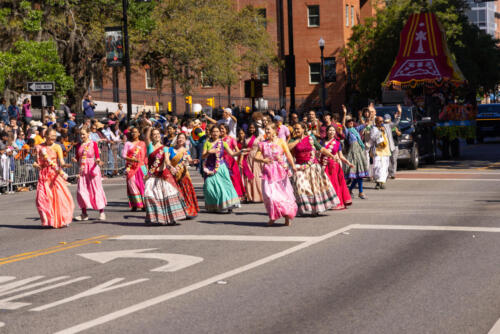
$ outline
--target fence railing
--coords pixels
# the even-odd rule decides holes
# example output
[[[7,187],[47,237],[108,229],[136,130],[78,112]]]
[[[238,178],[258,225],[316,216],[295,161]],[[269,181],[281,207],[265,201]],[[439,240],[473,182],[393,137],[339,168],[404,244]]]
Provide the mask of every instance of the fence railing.
[[[19,150],[12,155],[2,158],[0,165],[0,191],[11,193],[18,190],[25,189],[35,189],[38,182],[38,170],[33,167],[36,155],[35,148]],[[117,143],[112,143],[100,142],[98,145],[100,153],[100,158],[102,162],[101,170],[102,176],[115,176],[123,174],[125,167],[125,161],[122,157],[122,151],[125,144],[121,142]],[[76,148],[72,146],[69,150],[64,152],[64,158],[67,163],[73,165],[63,170],[68,174],[68,180],[72,182],[76,181],[79,171],[79,164],[72,161],[72,158],[76,157]]]

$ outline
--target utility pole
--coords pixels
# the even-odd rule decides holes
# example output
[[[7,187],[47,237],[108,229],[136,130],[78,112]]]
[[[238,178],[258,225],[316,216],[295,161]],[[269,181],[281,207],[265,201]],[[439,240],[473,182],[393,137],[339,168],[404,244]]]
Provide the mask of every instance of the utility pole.
[[[127,122],[129,123],[132,116],[132,109],[131,88],[131,82],[130,75],[131,77],[130,60],[129,47],[128,24],[128,18],[127,14],[128,0],[122,0],[123,14],[123,30],[124,34],[125,68],[126,85],[127,105]]]
[[[284,61],[284,23],[283,4],[283,0],[277,0],[277,14],[278,36],[278,56],[281,61]],[[279,105],[280,103],[279,109],[282,105],[286,107],[286,91],[285,72],[284,68],[279,68]]]
[[[293,15],[292,0],[287,0],[287,13],[288,13],[287,17],[288,25],[288,47],[289,45],[288,55],[290,59],[289,62],[290,67],[287,72],[290,74],[291,78],[289,82],[290,96],[290,113],[295,112],[295,64],[294,49],[293,26]]]

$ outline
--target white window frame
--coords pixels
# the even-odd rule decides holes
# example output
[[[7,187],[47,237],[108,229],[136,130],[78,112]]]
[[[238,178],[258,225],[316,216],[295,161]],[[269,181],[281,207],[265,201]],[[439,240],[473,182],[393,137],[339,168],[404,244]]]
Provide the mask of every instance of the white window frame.
[[[345,24],[348,28],[349,24],[349,6],[347,3],[345,6],[345,16],[346,24]]]
[[[151,68],[146,68],[145,71],[145,88],[148,89],[156,89],[156,81],[153,75],[152,76]]]
[[[352,4],[351,6],[351,26],[354,26],[355,24],[355,8]]]
[[[269,84],[269,67],[266,63],[266,65],[260,66],[259,69],[258,78],[259,80],[263,80],[262,78],[265,76],[267,83],[263,81],[263,86],[268,86]],[[264,72],[260,70],[264,69],[265,67],[266,71],[264,75],[262,75]]]
[[[103,89],[103,78],[102,74],[100,75],[95,71],[92,72],[91,83],[91,90],[94,91],[102,91]],[[100,83],[100,85],[96,85],[96,81]]]
[[[309,63],[309,83],[315,85],[320,84],[321,80],[321,63]],[[313,74],[317,74],[319,77],[319,78],[318,82],[313,82],[312,80],[312,76]],[[318,67],[318,72],[312,72],[312,67],[313,65],[317,65]]]
[[[201,78],[200,79],[202,88],[211,88],[213,87],[213,83],[208,77],[206,81],[204,78],[204,74],[202,70],[201,74]],[[207,81],[208,81],[208,83],[204,82]]]
[[[307,8],[307,21],[308,27],[319,27],[321,22],[320,19],[320,5],[308,5]],[[312,7],[317,7],[318,11],[318,14],[314,14],[314,16],[311,15],[310,11]],[[311,18],[316,18],[316,16],[318,20],[318,24],[311,24]]]

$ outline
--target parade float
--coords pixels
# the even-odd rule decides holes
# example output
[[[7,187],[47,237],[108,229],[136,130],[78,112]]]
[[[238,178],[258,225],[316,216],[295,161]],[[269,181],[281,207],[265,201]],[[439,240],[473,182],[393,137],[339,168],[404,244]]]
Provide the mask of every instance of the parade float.
[[[404,104],[418,107],[422,119],[429,119],[435,123],[434,132],[444,158],[448,158],[451,149],[451,155],[455,157],[459,156],[459,137],[469,141],[475,139],[475,118],[477,109],[473,93],[468,91],[466,80],[450,54],[443,29],[434,13],[416,13],[409,17],[400,35],[400,45],[398,53],[393,65],[383,84],[383,91],[399,90],[404,92]]]

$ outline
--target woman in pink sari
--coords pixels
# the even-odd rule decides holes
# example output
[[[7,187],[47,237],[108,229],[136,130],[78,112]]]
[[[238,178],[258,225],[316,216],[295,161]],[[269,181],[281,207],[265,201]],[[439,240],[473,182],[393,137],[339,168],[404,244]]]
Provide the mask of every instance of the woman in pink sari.
[[[57,135],[55,130],[49,129],[46,134],[45,139],[45,143],[36,146],[36,161],[33,166],[40,169],[36,197],[36,205],[41,218],[42,226],[50,226],[54,228],[59,228],[68,226],[73,219],[74,203],[66,183],[67,174],[61,169],[71,167],[71,165],[64,162],[62,147],[55,143]]]
[[[340,141],[336,139],[336,131],[335,126],[331,125],[326,128],[327,138],[325,142],[325,149],[329,151],[335,158],[331,158],[321,154],[321,161],[330,180],[340,201],[340,202],[334,209],[343,209],[352,204],[352,200],[346,184],[344,174],[341,163],[342,162],[354,169],[354,165],[347,160],[342,153],[341,145]]]
[[[230,177],[233,185],[241,201],[245,198],[245,190],[239,168],[237,160],[231,156],[225,149],[223,158],[229,170]],[[228,125],[220,124],[219,127],[221,137],[223,142],[227,144],[228,146],[233,152],[238,153],[239,151],[236,139],[228,135],[229,129]]]
[[[130,132],[130,141],[127,141],[123,150],[122,156],[126,161],[127,194],[129,199],[129,205],[133,211],[137,211],[137,209],[144,209],[144,177],[147,172],[145,165],[147,164],[146,147],[145,143],[139,139],[141,134],[137,128],[133,128]]]
[[[255,160],[263,164],[262,173],[262,187],[264,203],[270,219],[267,225],[273,225],[275,221],[281,217],[285,217],[285,225],[289,226],[292,219],[296,216],[298,208],[296,202],[293,189],[289,179],[290,173],[285,158],[285,156],[295,172],[296,170],[292,157],[286,143],[281,139],[277,137],[276,130],[277,128],[275,123],[269,123],[265,129],[267,140],[260,141],[258,145],[258,151],[256,155]]]
[[[107,201],[102,184],[101,171],[99,165],[101,164],[98,146],[95,141],[90,140],[88,132],[86,128],[82,128],[80,133],[81,143],[76,146],[76,158],[72,158],[74,162],[78,162],[80,166],[80,170],[77,188],[77,201],[82,213],[80,216],[75,217],[75,221],[84,221],[88,220],[87,209],[99,210],[99,220],[105,220],[106,218],[104,211]]]
[[[243,178],[243,182],[246,193],[247,202],[259,203],[263,201],[262,190],[261,169],[262,169],[261,163],[256,161],[255,159],[258,149],[258,144],[263,138],[258,135],[256,124],[249,124],[248,131],[246,138],[242,138],[242,141],[237,143],[240,149],[246,148],[251,149],[249,153],[241,156],[240,161],[240,166]]]

